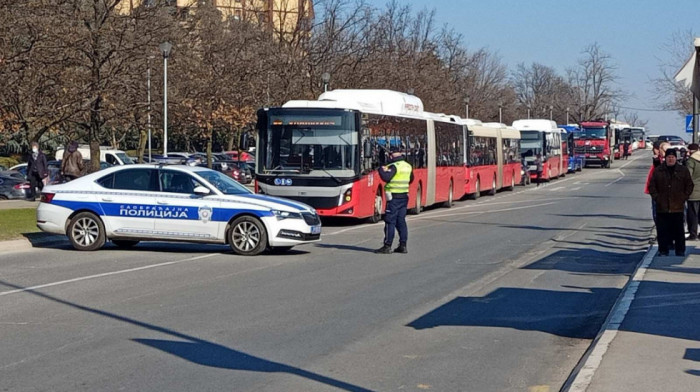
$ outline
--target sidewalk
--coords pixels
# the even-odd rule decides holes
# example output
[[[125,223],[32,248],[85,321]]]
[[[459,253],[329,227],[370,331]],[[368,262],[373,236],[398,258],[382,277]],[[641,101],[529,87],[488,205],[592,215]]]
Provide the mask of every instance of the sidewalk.
[[[38,206],[39,202],[38,200],[33,202],[25,200],[4,200],[0,202],[0,210],[11,209],[34,208]]]
[[[700,242],[688,242],[686,258],[673,256],[656,256],[657,246],[652,247],[613,310],[584,363],[568,391],[610,392],[694,391],[700,390]]]

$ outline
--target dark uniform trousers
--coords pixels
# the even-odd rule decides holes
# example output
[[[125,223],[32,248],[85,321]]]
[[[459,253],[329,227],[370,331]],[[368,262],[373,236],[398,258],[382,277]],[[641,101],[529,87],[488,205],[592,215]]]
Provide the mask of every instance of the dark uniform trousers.
[[[682,212],[676,213],[665,213],[657,212],[657,227],[659,251],[661,253],[668,253],[671,247],[675,242],[675,253],[679,255],[684,254],[686,249],[685,242],[684,223],[684,215]]]
[[[385,245],[391,246],[394,239],[395,231],[398,230],[399,234],[399,242],[405,244],[407,243],[408,231],[406,221],[408,198],[408,194],[398,194],[394,193],[392,199],[387,202],[387,204],[384,219],[385,223],[385,232],[384,241]]]

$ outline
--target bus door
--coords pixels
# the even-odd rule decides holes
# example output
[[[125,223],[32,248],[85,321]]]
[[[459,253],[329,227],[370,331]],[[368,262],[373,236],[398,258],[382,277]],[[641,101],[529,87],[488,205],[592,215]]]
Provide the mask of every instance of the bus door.
[[[427,158],[427,174],[426,203],[422,205],[430,205],[434,204],[436,196],[436,180],[437,176],[436,163],[436,155],[438,154],[438,150],[436,144],[434,120],[427,120],[427,142],[426,151],[428,151]],[[416,196],[421,198],[421,195]]]

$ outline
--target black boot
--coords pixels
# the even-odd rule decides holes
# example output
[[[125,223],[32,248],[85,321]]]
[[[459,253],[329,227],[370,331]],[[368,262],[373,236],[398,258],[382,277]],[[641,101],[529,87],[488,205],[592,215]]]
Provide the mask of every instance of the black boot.
[[[399,245],[395,250],[394,248],[394,252],[398,253],[402,253],[404,254],[408,253],[407,250],[406,243],[399,243]]]
[[[381,248],[374,250],[374,253],[381,254],[391,254],[392,252],[390,245],[388,245],[384,244]]]

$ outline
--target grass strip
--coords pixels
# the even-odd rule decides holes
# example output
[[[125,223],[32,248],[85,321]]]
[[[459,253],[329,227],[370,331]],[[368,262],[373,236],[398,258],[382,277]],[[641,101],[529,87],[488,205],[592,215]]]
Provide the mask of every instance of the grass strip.
[[[24,208],[20,209],[14,209],[0,210],[0,241],[23,238],[25,233],[33,233],[41,231],[36,227],[36,208]]]

